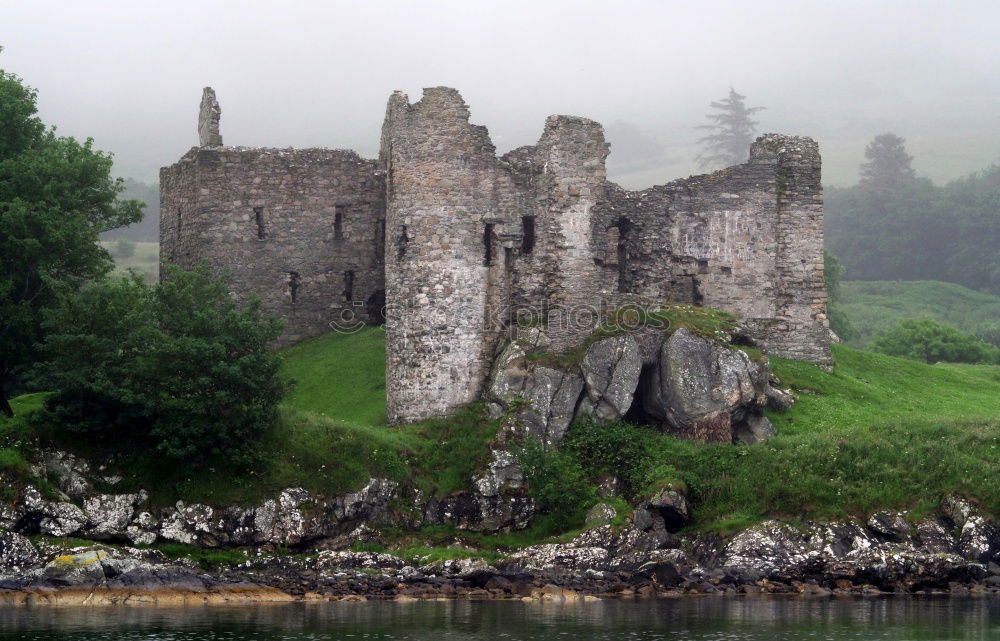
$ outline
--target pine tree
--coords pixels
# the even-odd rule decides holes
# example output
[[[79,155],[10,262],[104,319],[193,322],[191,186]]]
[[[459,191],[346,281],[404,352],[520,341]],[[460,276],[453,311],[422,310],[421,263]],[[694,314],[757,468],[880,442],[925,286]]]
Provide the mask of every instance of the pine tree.
[[[746,107],[745,96],[737,93],[731,86],[729,94],[724,100],[710,102],[710,106],[718,113],[711,113],[706,116],[712,123],[697,127],[712,132],[698,140],[704,147],[704,151],[696,158],[702,168],[725,167],[745,162],[749,156],[749,150],[753,141],[758,121],[751,119],[752,115],[764,109],[764,107]]]
[[[915,175],[912,165],[912,157],[906,152],[904,139],[892,133],[885,133],[874,138],[866,147],[865,156],[867,160],[860,168],[860,184],[869,187],[880,190],[894,189],[913,182]]]

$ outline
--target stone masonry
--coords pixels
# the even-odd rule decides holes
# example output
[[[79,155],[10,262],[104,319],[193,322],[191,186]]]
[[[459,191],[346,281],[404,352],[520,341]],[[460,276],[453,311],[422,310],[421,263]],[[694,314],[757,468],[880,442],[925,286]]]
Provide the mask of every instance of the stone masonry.
[[[748,163],[633,193],[606,180],[605,162],[609,149],[599,123],[579,117],[550,116],[537,145],[517,148],[498,158],[486,128],[469,123],[469,109],[456,89],[428,88],[415,104],[399,91],[389,98],[378,160],[364,160],[351,151],[320,149],[288,150],[223,147],[218,125],[220,109],[211,88],[205,88],[199,119],[199,145],[161,173],[161,256],[187,268],[203,260],[216,272],[228,270],[234,294],[241,300],[255,292],[268,311],[289,319],[279,343],[288,344],[332,330],[385,321],[387,340],[387,411],[390,424],[444,415],[480,396],[499,344],[515,324],[544,324],[554,350],[571,348],[592,332],[608,309],[629,300],[689,303],[731,311],[745,319],[745,334],[769,354],[830,363],[823,265],[822,195],[818,147],[812,139],[768,134],[754,142]]]

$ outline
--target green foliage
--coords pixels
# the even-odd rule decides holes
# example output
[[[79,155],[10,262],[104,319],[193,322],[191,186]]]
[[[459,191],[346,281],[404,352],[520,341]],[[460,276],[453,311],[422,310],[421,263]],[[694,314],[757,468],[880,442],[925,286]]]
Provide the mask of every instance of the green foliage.
[[[758,122],[752,119],[753,114],[763,110],[763,107],[746,107],[745,98],[731,87],[728,96],[720,101],[712,101],[710,107],[716,111],[705,116],[711,123],[697,127],[711,132],[699,140],[704,149],[697,159],[702,168],[711,168],[726,167],[744,162],[748,159],[750,148]]]
[[[258,458],[261,438],[273,428],[283,387],[277,374],[281,361],[268,350],[281,329],[277,319],[262,317],[257,300],[241,308],[229,296],[225,282],[213,279],[203,265],[190,273],[172,267],[165,282],[150,286],[136,275],[115,281],[101,281],[64,298],[64,304],[49,313],[44,325],[47,334],[41,348],[46,359],[35,368],[38,384],[56,393],[47,402],[41,420],[64,429],[130,445],[151,445],[164,457],[196,468],[223,457],[236,465],[250,465]]]
[[[971,334],[1000,348],[1000,296],[972,290],[956,284],[933,281],[845,281],[843,285],[843,296],[837,307],[846,314],[859,333],[850,343],[858,347],[868,347],[876,337],[888,331],[907,318],[929,318]]]
[[[874,350],[887,354],[932,363],[940,361],[962,363],[1000,363],[1000,349],[951,327],[929,319],[907,319],[899,323],[896,327],[879,337],[873,344]]]
[[[588,480],[583,466],[573,453],[554,449],[545,450],[537,440],[529,437],[515,454],[523,469],[530,493],[535,502],[536,509],[548,517],[546,523],[549,535],[582,526],[588,508],[596,502],[596,491]]]
[[[41,322],[44,310],[56,306],[59,296],[109,272],[112,263],[107,252],[96,243],[99,232],[141,219],[141,203],[117,200],[123,184],[111,178],[112,157],[94,149],[91,139],[82,144],[71,138],[57,136],[36,117],[36,94],[17,77],[0,69],[0,231],[0,366],[0,413],[11,414],[4,389],[30,365],[35,357],[34,345],[42,336]]]
[[[484,469],[490,459],[490,443],[495,440],[500,421],[492,421],[485,417],[482,404],[478,403],[465,407],[453,416],[439,419],[432,419],[394,429],[405,438],[405,454],[410,463],[411,481],[429,496],[442,497],[459,490],[467,489],[474,474]]]
[[[829,249],[840,257],[852,278],[863,280],[944,280],[1000,295],[1000,253],[997,242],[1000,237],[1000,166],[993,166],[983,171],[940,187],[924,179],[895,180],[891,186],[876,187],[867,183],[848,188],[828,188],[825,195],[826,238]]]
[[[838,257],[828,250],[824,249],[824,275],[825,283],[828,295],[830,301],[836,301],[840,299],[841,295],[841,284],[844,268]]]
[[[595,481],[604,476],[615,476],[623,484],[626,496],[631,500],[638,499],[649,483],[649,471],[655,464],[648,446],[650,440],[659,437],[651,428],[641,427],[622,422],[604,423],[586,419],[575,424],[569,432],[564,444],[564,452],[574,456],[587,471],[591,480]]]

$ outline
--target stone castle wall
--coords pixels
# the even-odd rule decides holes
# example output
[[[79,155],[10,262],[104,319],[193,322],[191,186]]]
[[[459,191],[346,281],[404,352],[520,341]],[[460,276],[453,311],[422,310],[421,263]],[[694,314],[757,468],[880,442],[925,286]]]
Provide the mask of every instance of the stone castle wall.
[[[287,319],[279,344],[285,345],[331,331],[331,324],[357,324],[355,317],[373,319],[380,315],[384,297],[383,239],[384,213],[384,181],[375,161],[362,159],[350,151],[319,149],[290,150],[205,147],[192,149],[177,163],[161,170],[161,257],[186,269],[205,261],[214,274],[228,272],[232,291],[240,301],[255,293],[261,300],[265,311]]]
[[[498,158],[486,128],[469,123],[469,109],[456,90],[437,86],[413,104],[399,92],[389,98],[378,161],[365,160],[348,151],[222,148],[216,99],[207,88],[201,111],[201,145],[161,172],[161,255],[186,267],[204,259],[215,271],[230,270],[236,295],[259,294],[267,310],[289,318],[283,345],[327,331],[347,308],[368,321],[381,321],[380,303],[386,301],[388,421],[400,423],[446,414],[480,396],[499,342],[518,319],[546,323],[553,350],[571,347],[590,334],[606,310],[624,298],[689,303],[729,310],[746,319],[746,334],[771,354],[830,363],[823,274],[820,157],[814,140],[770,134],[756,140],[748,163],[639,191],[629,192],[606,180],[607,146],[599,123],[571,116],[550,116],[537,145],[518,148]]]

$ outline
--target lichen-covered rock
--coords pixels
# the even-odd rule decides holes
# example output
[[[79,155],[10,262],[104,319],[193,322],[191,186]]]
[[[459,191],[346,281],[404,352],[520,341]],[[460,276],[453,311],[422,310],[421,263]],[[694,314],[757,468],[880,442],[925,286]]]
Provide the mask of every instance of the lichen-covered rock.
[[[713,442],[731,442],[734,437],[734,429],[749,416],[759,414],[766,402],[769,372],[766,364],[753,361],[744,351],[732,349],[718,342],[702,338],[681,327],[665,341],[661,349],[659,361],[645,383],[643,398],[644,408],[647,413],[663,421],[674,432],[684,437]]]
[[[54,478],[59,489],[73,499],[81,500],[92,491],[92,485],[89,479],[90,467],[87,462],[67,452],[53,450],[44,452],[41,458],[41,464],[45,472],[42,476],[49,478]]]
[[[148,496],[144,490],[137,493],[112,495],[104,494],[92,496],[85,499],[83,505],[83,510],[87,517],[87,524],[86,535],[91,538],[97,540],[126,538],[126,532],[133,519],[137,506],[145,502]]]
[[[585,517],[585,523],[587,527],[592,527],[609,524],[617,515],[617,510],[612,506],[606,503],[597,503],[587,513]]]
[[[581,365],[585,383],[586,394],[579,407],[579,414],[589,414],[601,419],[610,420],[618,419],[624,416],[632,405],[642,369],[642,360],[637,342],[633,336],[627,334],[596,341],[589,347]]]
[[[324,570],[363,569],[399,569],[407,565],[405,561],[391,554],[371,552],[339,551],[325,551],[318,554],[316,565],[317,569]]]
[[[492,451],[492,460],[483,476],[474,480],[474,485],[478,493],[485,497],[498,497],[503,489],[521,489],[524,484],[524,476],[523,471],[515,456],[506,450],[497,449]]]
[[[885,510],[874,513],[869,519],[867,524],[870,529],[877,534],[890,540],[897,541],[905,541],[909,539],[911,535],[911,528],[906,519],[906,513],[888,510]]]
[[[487,388],[486,398],[497,406],[499,415],[515,407],[519,408],[513,418],[524,426],[531,435],[548,445],[559,444],[572,420],[584,383],[581,375],[531,362],[527,359],[524,345],[519,341],[513,341],[507,345],[495,362]]]
[[[71,503],[63,501],[47,501],[36,488],[29,486],[24,489],[20,503],[16,510],[19,515],[18,524],[20,530],[30,533],[39,533],[59,537],[72,535],[80,532],[87,523],[87,517],[80,508]]]
[[[161,523],[160,536],[164,539],[185,544],[202,544],[211,545],[215,543],[212,536],[214,511],[212,507],[201,504],[187,504],[182,501],[178,501],[173,509],[165,510]]]
[[[968,500],[956,495],[951,495],[943,500],[942,507],[945,514],[952,519],[956,526],[960,530],[956,546],[959,553],[965,558],[985,563],[1000,557],[1000,527],[986,519]]]
[[[20,573],[36,567],[40,562],[40,558],[36,549],[29,539],[17,533],[5,531],[0,531],[0,572],[5,573]]]

